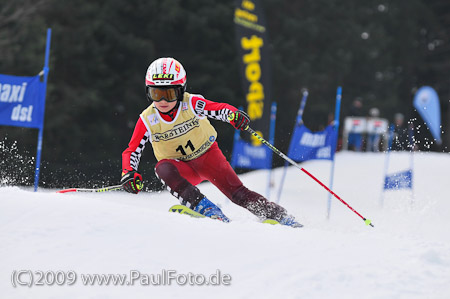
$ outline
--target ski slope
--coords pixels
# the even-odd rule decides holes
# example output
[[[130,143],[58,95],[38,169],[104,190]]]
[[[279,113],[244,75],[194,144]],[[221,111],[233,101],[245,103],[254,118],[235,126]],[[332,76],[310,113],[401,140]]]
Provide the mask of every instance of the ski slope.
[[[297,298],[450,298],[450,198],[448,194],[450,161],[450,154],[416,153],[414,157],[414,192],[403,190],[385,192],[383,202],[381,196],[385,156],[380,153],[362,153],[340,152],[336,157],[334,191],[359,213],[373,222],[374,228],[365,225],[361,218],[336,199],[332,199],[330,220],[326,217],[328,193],[314,181],[293,166],[288,168],[281,204],[306,227],[300,229],[259,223],[249,212],[231,203],[209,183],[203,183],[198,187],[213,201],[220,204],[223,210],[233,221],[227,224],[207,219],[196,219],[183,215],[168,213],[169,206],[178,203],[168,192],[131,194],[125,192],[56,194],[53,190],[41,190],[36,193],[16,187],[0,187],[0,298]],[[138,281],[133,285],[83,285],[81,274],[129,274],[133,269],[149,276],[171,270],[185,276],[190,273],[207,277],[219,271],[232,277],[228,285],[179,285],[173,279],[171,285],[143,285]],[[71,285],[33,286],[12,286],[12,273],[19,270],[64,272],[73,271],[77,274],[77,281]],[[240,176],[247,187],[266,195],[268,171],[256,171]],[[330,161],[308,161],[301,165],[328,185],[330,172]],[[407,169],[409,153],[393,153],[391,157],[390,172]],[[273,186],[271,200],[275,201],[283,168],[273,170]],[[28,272],[21,276],[21,281],[30,281]]]

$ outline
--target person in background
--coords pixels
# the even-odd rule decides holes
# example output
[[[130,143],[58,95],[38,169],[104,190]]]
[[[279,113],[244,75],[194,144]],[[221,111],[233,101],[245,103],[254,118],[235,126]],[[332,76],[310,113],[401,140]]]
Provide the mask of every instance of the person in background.
[[[353,150],[359,152],[362,150],[363,138],[362,134],[361,133],[357,133],[351,132],[348,136],[348,146],[349,150]],[[361,99],[357,98],[353,102],[351,107],[349,116],[356,117],[362,117],[363,115],[363,105]]]
[[[121,183],[126,192],[137,193],[143,188],[142,177],[137,170],[142,153],[147,142],[149,142],[158,161],[155,167],[156,176],[164,183],[171,194],[179,200],[181,204],[205,216],[226,222],[230,221],[216,204],[208,199],[196,186],[203,181],[209,181],[234,203],[248,210],[262,220],[272,219],[277,221],[281,224],[293,227],[303,226],[281,206],[268,200],[261,195],[245,187],[224,156],[217,143],[217,133],[208,118],[230,123],[235,129],[244,130],[248,127],[250,120],[246,113],[229,104],[210,101],[199,95],[186,92],[186,73],[181,63],[172,58],[160,58],[151,63],[147,71],[145,80],[146,86],[146,95],[150,104],[140,115],[127,149],[122,153],[122,176]]]
[[[378,152],[380,147],[380,145],[381,135],[375,132],[373,132],[368,134],[367,139],[367,144],[366,151]],[[380,112],[378,108],[374,107],[369,110],[369,118],[379,118]]]

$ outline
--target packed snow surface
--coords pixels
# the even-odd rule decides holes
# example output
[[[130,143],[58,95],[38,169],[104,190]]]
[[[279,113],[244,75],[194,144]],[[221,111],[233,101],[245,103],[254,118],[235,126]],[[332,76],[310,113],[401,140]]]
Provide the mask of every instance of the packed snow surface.
[[[168,192],[131,194],[123,192],[56,194],[55,190],[41,189],[36,193],[26,189],[12,186],[0,187],[0,298],[304,298],[450,298],[450,210],[449,181],[450,154],[414,153],[413,190],[398,190],[382,192],[386,156],[381,153],[362,153],[342,152],[337,154],[333,191],[364,217],[371,220],[375,227],[366,226],[362,219],[336,198],[331,198],[331,215],[327,218],[328,192],[296,167],[288,167],[280,203],[304,225],[302,229],[259,223],[255,216],[230,202],[211,183],[203,183],[198,186],[211,200],[219,204],[232,222],[228,224],[208,219],[197,219],[184,215],[168,213],[168,208],[178,202]],[[131,275],[131,271],[141,276],[131,284],[86,285],[81,278],[88,274],[106,274]],[[269,179],[268,170],[250,172],[240,176],[246,186],[266,196]],[[331,161],[309,161],[299,164],[329,186]],[[392,153],[388,173],[405,170],[410,166],[410,153]],[[270,200],[275,201],[284,168],[277,168],[272,172]],[[170,273],[171,284],[155,285],[144,279]],[[220,285],[199,285],[211,275],[224,279]],[[36,285],[37,281],[50,284],[52,274],[59,272],[59,285]],[[76,281],[68,285],[68,272],[76,274]],[[19,283],[29,283],[32,275],[34,280],[30,288]],[[45,279],[41,279],[42,273],[49,273]]]

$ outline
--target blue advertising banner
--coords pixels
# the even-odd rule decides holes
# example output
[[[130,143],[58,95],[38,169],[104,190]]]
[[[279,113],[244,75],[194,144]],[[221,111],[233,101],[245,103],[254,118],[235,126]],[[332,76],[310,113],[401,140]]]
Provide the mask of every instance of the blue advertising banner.
[[[45,83],[40,81],[40,76],[28,77],[24,77],[5,75],[0,75],[0,125],[34,128],[41,128],[43,124],[45,101],[45,96],[42,98],[42,91],[45,87]]]
[[[233,152],[231,162],[232,167],[244,168],[249,169],[271,169],[271,159],[272,151],[268,147],[264,146],[254,146],[250,143],[240,138],[234,140]]]
[[[337,141],[339,128],[339,122],[342,92],[342,87],[338,86],[336,94],[335,117],[334,122],[326,127],[324,131],[314,132],[310,131],[303,123],[302,117],[308,95],[308,91],[304,90],[299,110],[298,111],[296,120],[288,152],[288,157],[297,162],[300,162],[313,159],[331,160],[330,189],[333,189],[334,167],[335,167],[334,158],[337,145]],[[280,202],[287,166],[287,162],[285,165],[278,194],[277,203]],[[329,218],[331,206],[331,192],[328,197],[327,212],[327,217]]]
[[[292,159],[298,162],[313,159],[333,160],[335,152],[333,145],[336,137],[336,133],[333,125],[327,126],[325,130],[318,132],[311,132],[306,126],[302,125],[296,127],[293,134],[288,152],[288,156]]]
[[[428,86],[424,86],[419,89],[416,93],[413,102],[414,107],[415,107],[427,125],[436,141],[441,145],[441,124],[440,105],[438,96],[436,92],[433,88]]]
[[[0,74],[0,125],[34,128],[38,128],[38,137],[35,172],[34,191],[37,191],[39,180],[42,146],[44,122],[46,88],[48,79],[49,67],[49,60],[51,36],[51,29],[47,28],[47,33],[44,68],[39,75],[32,77],[25,77],[6,75]]]
[[[407,170],[407,171],[395,173],[390,175],[385,175],[384,189],[395,189],[408,188],[412,188],[412,170]]]

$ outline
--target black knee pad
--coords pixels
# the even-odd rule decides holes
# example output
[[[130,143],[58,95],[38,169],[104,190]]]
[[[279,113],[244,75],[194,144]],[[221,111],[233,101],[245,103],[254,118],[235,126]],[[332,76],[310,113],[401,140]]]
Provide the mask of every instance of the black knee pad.
[[[180,175],[177,168],[171,163],[169,162],[161,162],[163,163],[158,163],[156,167],[155,168],[155,173],[158,178],[166,185],[166,181],[171,179],[172,178]]]
[[[175,165],[170,162],[163,162],[156,165],[155,172],[157,176],[163,183],[171,194],[179,200],[181,204],[191,208],[195,207],[201,199],[205,197],[200,191],[199,189],[190,183],[184,178],[180,174],[178,170]]]

